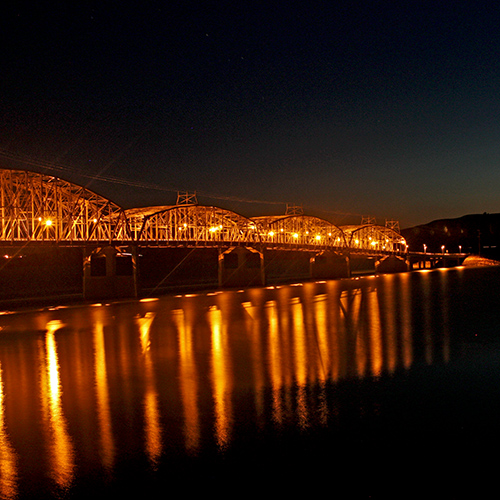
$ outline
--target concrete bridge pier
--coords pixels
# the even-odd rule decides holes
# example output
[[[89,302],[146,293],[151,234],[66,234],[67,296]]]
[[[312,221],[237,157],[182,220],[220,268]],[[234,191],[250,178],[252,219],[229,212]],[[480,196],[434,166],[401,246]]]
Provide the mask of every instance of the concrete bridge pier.
[[[264,260],[263,252],[251,247],[237,247],[231,247],[225,250],[219,249],[218,268],[218,278],[219,286],[240,287],[255,285],[265,285]]]
[[[311,278],[318,279],[333,279],[346,278],[350,277],[350,266],[349,257],[346,255],[340,255],[332,251],[325,250],[315,255],[310,258],[310,270]]]
[[[376,262],[376,272],[384,274],[387,273],[395,273],[409,271],[410,267],[409,263],[402,257],[394,255],[390,255],[382,258]]]
[[[110,246],[89,248],[88,246],[85,250],[83,270],[83,294],[85,299],[104,299],[132,297],[137,297],[137,246],[120,247]]]

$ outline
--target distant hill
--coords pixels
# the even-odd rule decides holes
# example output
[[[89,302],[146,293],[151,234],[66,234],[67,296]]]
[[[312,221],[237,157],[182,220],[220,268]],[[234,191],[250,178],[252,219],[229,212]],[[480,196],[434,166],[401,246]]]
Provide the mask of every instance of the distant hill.
[[[410,250],[417,251],[423,251],[425,243],[428,252],[441,252],[441,246],[445,245],[445,251],[452,253],[458,252],[460,248],[464,252],[478,254],[493,258],[500,258],[500,214],[483,213],[467,215],[457,218],[436,220],[426,224],[404,229],[401,232],[409,246]]]

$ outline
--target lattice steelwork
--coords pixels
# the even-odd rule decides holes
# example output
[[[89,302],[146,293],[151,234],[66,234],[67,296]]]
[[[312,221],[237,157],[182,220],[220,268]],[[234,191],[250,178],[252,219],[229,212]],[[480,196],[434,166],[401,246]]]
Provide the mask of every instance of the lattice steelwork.
[[[278,245],[283,244],[287,245],[292,244],[301,246],[310,246],[347,247],[346,240],[343,231],[337,226],[325,220],[316,217],[303,215],[287,215],[289,216],[259,217],[252,218],[262,229],[262,238],[265,243]]]
[[[106,242],[131,239],[127,229],[127,222],[123,211],[119,206],[83,187],[60,179],[56,177],[28,171],[0,169],[0,241],[53,241],[57,242],[86,241]]]
[[[399,233],[388,227],[377,225],[364,225],[360,226],[342,226],[348,245],[351,250],[365,250],[389,252],[402,252],[406,251],[406,241]]]
[[[186,196],[184,203],[173,206],[160,206],[125,210],[103,197],[83,187],[49,175],[21,170],[0,169],[0,241],[95,242],[144,242],[162,244],[186,244],[203,245],[238,244],[249,245],[260,243],[270,246],[277,246],[346,248],[354,251],[393,252],[406,252],[406,243],[394,226],[386,227],[373,224],[339,227],[323,219],[298,213],[292,213],[282,216],[268,216],[249,218],[219,207],[199,205],[192,202],[195,198]]]
[[[139,241],[144,241],[161,243],[178,242],[186,242],[195,244],[230,243],[252,243],[260,241],[260,232],[255,222],[234,212],[213,206],[193,205],[183,205],[151,207],[139,209],[131,209],[126,211],[133,237]]]

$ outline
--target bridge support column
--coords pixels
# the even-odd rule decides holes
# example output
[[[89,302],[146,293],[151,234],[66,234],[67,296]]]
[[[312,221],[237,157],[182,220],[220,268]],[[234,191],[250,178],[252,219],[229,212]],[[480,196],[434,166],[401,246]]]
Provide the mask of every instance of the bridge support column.
[[[400,257],[392,255],[389,255],[379,260],[376,264],[376,271],[379,273],[395,273],[408,271],[410,269],[409,264],[407,261]]]
[[[310,262],[311,277],[315,279],[331,279],[346,278],[350,277],[350,264],[348,256],[337,254],[331,251],[323,251],[311,257]]]
[[[133,246],[125,248],[120,248],[112,246],[105,246],[92,249],[87,248],[85,254],[84,260],[83,287],[85,299],[109,299],[131,297],[137,297],[137,248]]]
[[[261,285],[265,285],[264,262],[263,253],[251,247],[230,247],[224,251],[220,250],[219,255],[218,264],[219,286],[238,286]]]

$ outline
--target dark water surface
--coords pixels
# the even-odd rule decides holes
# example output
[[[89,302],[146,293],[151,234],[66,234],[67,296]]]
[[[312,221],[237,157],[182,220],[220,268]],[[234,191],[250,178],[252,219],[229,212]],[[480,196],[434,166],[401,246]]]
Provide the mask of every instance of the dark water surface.
[[[139,301],[4,314],[0,315],[0,498],[87,498],[118,493],[145,498],[151,493],[163,497],[216,493],[220,497],[233,497],[248,493],[281,498],[285,495],[343,498],[482,498],[481,488],[490,495],[497,483],[500,424],[500,268],[458,268],[267,288],[199,294]]]

